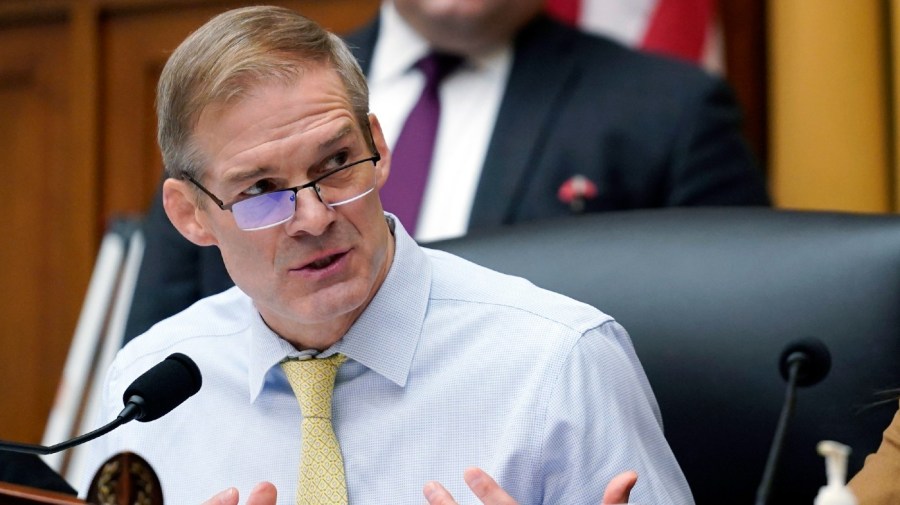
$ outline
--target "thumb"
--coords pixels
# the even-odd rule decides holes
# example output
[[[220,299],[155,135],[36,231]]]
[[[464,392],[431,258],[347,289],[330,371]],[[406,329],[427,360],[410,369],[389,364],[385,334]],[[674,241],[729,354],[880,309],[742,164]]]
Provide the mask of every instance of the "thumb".
[[[602,505],[623,504],[629,502],[630,493],[637,481],[638,475],[635,471],[627,471],[617,475],[611,479],[607,486],[603,496]]]

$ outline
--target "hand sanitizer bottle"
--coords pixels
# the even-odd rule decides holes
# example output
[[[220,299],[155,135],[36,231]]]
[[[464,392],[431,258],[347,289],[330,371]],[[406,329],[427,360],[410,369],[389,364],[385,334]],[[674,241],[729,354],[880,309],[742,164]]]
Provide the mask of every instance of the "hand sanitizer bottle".
[[[832,441],[821,441],[817,446],[818,453],[826,458],[827,485],[821,487],[813,505],[857,505],[857,499],[845,485],[846,479],[847,456],[850,452],[850,448],[843,444]]]

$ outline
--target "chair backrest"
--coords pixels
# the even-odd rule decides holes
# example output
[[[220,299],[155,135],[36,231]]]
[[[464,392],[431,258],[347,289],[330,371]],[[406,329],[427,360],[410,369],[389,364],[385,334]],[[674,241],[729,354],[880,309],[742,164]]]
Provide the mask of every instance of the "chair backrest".
[[[784,398],[785,383],[778,372],[778,358],[787,343],[803,337],[817,337],[829,347],[833,361],[831,372],[820,384],[798,391],[796,408],[771,496],[771,503],[810,504],[825,479],[825,466],[815,447],[820,440],[832,439],[852,446],[849,473],[859,470],[866,454],[874,451],[897,406],[896,399],[872,407],[883,391],[900,385],[900,217],[740,208],[719,208],[630,211],[531,224],[430,244],[500,271],[522,276],[538,285],[587,302],[614,316],[629,332],[658,399],[668,439],[699,504],[753,503]]]

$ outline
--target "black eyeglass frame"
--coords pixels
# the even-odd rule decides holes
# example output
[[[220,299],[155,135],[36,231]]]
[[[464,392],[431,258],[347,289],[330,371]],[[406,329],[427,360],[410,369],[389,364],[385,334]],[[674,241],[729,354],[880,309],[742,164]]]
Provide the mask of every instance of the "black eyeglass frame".
[[[319,182],[339,172],[363,163],[370,162],[377,166],[377,164],[381,159],[380,153],[375,151],[373,156],[356,161],[336,168],[302,185],[289,188],[276,189],[255,195],[226,204],[219,198],[201,184],[189,174],[183,173],[182,178],[191,182],[204,193],[211,198],[218,207],[224,211],[232,211],[233,206],[248,199],[272,193],[284,191],[293,191],[296,199],[296,195],[303,189],[312,188],[320,202],[326,205],[320,194]]]

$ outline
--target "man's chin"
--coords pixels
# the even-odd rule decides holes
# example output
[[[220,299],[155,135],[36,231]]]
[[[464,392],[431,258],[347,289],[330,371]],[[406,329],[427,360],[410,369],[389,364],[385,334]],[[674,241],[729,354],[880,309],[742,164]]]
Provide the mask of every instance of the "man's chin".
[[[340,284],[321,289],[302,298],[292,298],[299,301],[289,311],[296,315],[297,320],[319,325],[346,318],[348,315],[361,313],[368,297],[363,289],[353,289],[352,283],[340,283]]]

